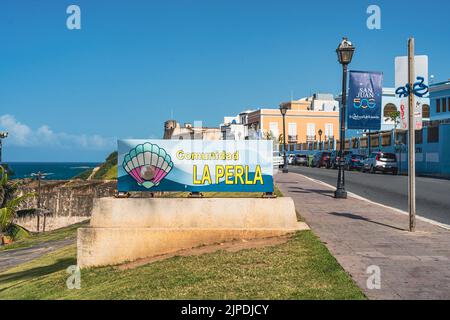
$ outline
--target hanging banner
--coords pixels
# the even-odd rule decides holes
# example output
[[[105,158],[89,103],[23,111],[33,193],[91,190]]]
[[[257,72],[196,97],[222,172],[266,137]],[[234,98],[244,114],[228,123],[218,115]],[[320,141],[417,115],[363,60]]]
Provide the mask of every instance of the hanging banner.
[[[383,74],[380,72],[350,71],[349,74],[349,92],[347,102],[347,129],[353,129],[381,130],[381,111]]]
[[[414,114],[414,127],[416,131],[422,129],[422,121],[423,119],[422,114],[423,106],[425,105],[429,106],[430,103],[428,91],[428,56],[424,55],[418,55],[414,57],[414,79],[413,88],[411,89],[408,84],[408,56],[400,56],[395,58],[395,79],[396,95],[400,100],[400,116],[398,129],[404,130],[408,130],[408,97],[411,92],[414,94],[414,103],[415,107]]]
[[[171,191],[194,192],[273,192],[273,142],[269,140],[244,140],[240,141],[228,140],[209,141],[199,140],[118,140],[118,192],[139,191]]]

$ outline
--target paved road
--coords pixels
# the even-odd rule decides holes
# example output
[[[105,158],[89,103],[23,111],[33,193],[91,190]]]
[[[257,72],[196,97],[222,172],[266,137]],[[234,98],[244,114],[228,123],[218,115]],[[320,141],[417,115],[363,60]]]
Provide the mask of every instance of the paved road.
[[[407,186],[407,176],[395,176],[388,174],[376,174],[362,173],[353,171],[351,172],[346,172],[346,190],[370,200],[400,209],[406,211],[408,210]],[[450,180],[422,177],[416,177],[416,200],[417,214],[422,216],[445,224],[450,225]],[[337,177],[337,170],[292,166],[288,168],[293,172],[304,174],[305,176],[325,182],[332,185],[336,185]]]
[[[38,245],[27,248],[6,250],[4,251],[0,251],[0,273],[12,268],[21,264],[35,259],[43,255],[51,252],[63,247],[76,243],[76,238],[70,238],[68,239],[58,240],[45,242]]]

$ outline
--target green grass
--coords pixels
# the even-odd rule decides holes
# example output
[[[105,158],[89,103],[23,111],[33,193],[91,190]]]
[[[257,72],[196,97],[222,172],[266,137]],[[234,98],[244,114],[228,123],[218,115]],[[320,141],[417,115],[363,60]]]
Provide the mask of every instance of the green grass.
[[[108,170],[102,177],[102,179],[109,180],[117,180],[118,165],[117,164],[108,169]]]
[[[117,159],[118,155],[117,151],[115,151],[109,155],[106,159],[104,163],[101,164],[98,171],[94,174],[93,179],[101,179],[99,180],[105,179],[105,175],[106,175],[111,172],[109,171],[116,166],[117,167],[118,160]]]
[[[24,239],[16,241],[8,245],[0,246],[0,251],[7,250],[23,248],[31,247],[37,244],[49,241],[57,240],[61,240],[71,238],[76,238],[76,230],[80,227],[87,226],[88,222],[86,221],[62,228],[47,232],[41,233],[34,233],[30,236]]]
[[[86,269],[81,271],[81,290],[69,290],[66,286],[67,276],[66,267],[76,264],[76,246],[69,246],[0,274],[0,299],[365,299],[364,295],[315,235],[310,231],[302,231],[297,233],[286,243],[270,247],[242,250],[238,252],[219,251],[198,256],[176,257],[142,266],[134,269],[122,271],[112,267]]]

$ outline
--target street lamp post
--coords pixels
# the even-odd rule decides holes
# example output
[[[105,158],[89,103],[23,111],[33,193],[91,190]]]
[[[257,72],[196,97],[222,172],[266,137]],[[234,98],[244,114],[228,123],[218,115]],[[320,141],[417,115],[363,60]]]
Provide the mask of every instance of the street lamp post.
[[[285,125],[285,117],[288,109],[289,111],[290,107],[288,104],[284,103],[283,103],[281,104],[280,104],[279,108],[282,115],[283,127],[283,150],[284,152],[283,157],[284,159],[282,172],[284,173],[288,173],[287,162],[287,157],[286,152],[287,146],[286,142]]]
[[[318,131],[319,137],[319,141],[320,149],[322,149],[322,145],[321,141],[322,142],[321,138],[323,133],[322,129],[319,129]]]
[[[340,114],[341,120],[339,159],[339,168],[337,186],[336,190],[334,194],[335,198],[343,199],[347,199],[347,193],[345,189],[345,175],[343,165],[343,159],[345,139],[345,124],[346,108],[347,74],[347,68],[352,59],[353,54],[355,50],[351,42],[346,39],[348,38],[344,38],[336,50],[339,62],[343,67],[342,89],[341,110]]]

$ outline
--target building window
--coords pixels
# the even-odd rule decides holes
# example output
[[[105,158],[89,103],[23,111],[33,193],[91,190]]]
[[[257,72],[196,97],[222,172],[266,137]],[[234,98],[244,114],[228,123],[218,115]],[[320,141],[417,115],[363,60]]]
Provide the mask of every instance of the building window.
[[[425,118],[430,118],[430,106],[427,104],[423,104],[422,107],[422,117]]]
[[[420,130],[415,130],[415,143],[418,144],[422,144],[423,142],[423,131],[422,129]]]
[[[314,141],[315,139],[315,123],[307,123],[307,140],[310,141]]]
[[[389,118],[391,115],[397,111],[397,107],[393,104],[392,103],[388,103],[384,108],[383,115],[385,118]]]
[[[296,143],[297,141],[297,124],[295,123],[289,123],[288,126],[288,141],[292,143]]]
[[[446,112],[447,110],[447,100],[448,99],[444,98],[442,100],[442,112]]]
[[[430,143],[435,143],[439,142],[439,126],[436,126],[432,127],[428,127],[427,133],[427,142]]]
[[[334,128],[332,123],[326,123],[325,126],[325,138],[328,139],[329,139],[334,136]]]
[[[436,99],[436,113],[440,113],[440,99]]]
[[[269,125],[269,132],[271,133],[272,137],[277,138],[278,138],[279,133],[278,128],[278,123],[276,122],[270,122]]]

